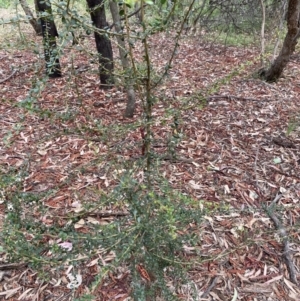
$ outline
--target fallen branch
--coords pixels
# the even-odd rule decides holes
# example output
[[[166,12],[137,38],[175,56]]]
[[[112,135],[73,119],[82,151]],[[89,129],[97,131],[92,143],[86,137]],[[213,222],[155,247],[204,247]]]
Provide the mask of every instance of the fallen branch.
[[[286,264],[291,282],[292,282],[297,285],[299,285],[296,274],[296,270],[294,265],[293,262],[289,245],[288,235],[285,228],[283,226],[274,212],[274,208],[275,204],[279,201],[282,196],[283,195],[277,194],[276,196],[267,209],[267,213],[270,218],[273,222],[278,230],[279,230],[279,234],[283,240],[284,248],[282,255],[283,258]]]
[[[84,218],[85,218],[89,216],[95,216],[99,218],[119,217],[122,217],[130,215],[130,214],[131,213],[118,211],[114,212],[100,212],[95,210],[97,210],[96,208],[88,211],[84,211],[72,216],[74,218],[79,218],[77,217]],[[62,216],[61,218],[65,219],[69,219],[69,217]]]
[[[2,80],[0,80],[0,83],[3,83],[8,80],[13,76],[15,75],[13,74],[15,74],[17,70],[14,70],[11,75],[10,75],[4,79]]]
[[[9,270],[21,269],[27,266],[27,264],[25,263],[8,263],[4,264],[0,264],[0,271]]]
[[[91,212],[87,215],[90,215],[88,216],[95,215],[100,218],[109,217],[114,217],[127,216],[130,214],[127,212],[100,212],[94,211],[96,212]]]
[[[280,146],[287,148],[296,148],[295,144],[287,139],[287,138],[278,137],[274,137],[272,140],[274,143]]]

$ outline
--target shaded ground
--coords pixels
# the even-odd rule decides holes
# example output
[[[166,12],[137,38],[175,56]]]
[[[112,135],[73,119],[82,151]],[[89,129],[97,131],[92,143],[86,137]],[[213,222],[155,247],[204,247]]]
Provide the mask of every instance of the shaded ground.
[[[299,234],[300,194],[299,151],[300,147],[298,101],[300,89],[299,58],[294,56],[285,75],[277,84],[267,84],[249,75],[259,67],[255,61],[259,51],[255,49],[225,48],[203,44],[193,38],[181,43],[170,74],[157,95],[160,101],[155,105],[153,133],[156,151],[162,153],[168,149],[168,142],[172,136],[173,114],[166,114],[167,110],[174,109],[179,113],[179,131],[182,136],[176,148],[177,160],[163,160],[162,171],[173,187],[199,200],[199,210],[210,205],[212,214],[205,216],[201,231],[197,233],[199,241],[197,247],[186,246],[184,258],[196,261],[189,273],[190,285],[183,286],[174,293],[183,300],[232,300],[236,290],[239,300],[300,300],[300,288],[292,283],[283,256],[283,245],[276,227],[264,210],[280,193],[278,213],[288,234],[292,259],[299,280]],[[76,211],[76,203],[95,200],[102,191],[108,191],[116,184],[118,168],[125,161],[131,162],[141,157],[142,139],[140,132],[140,106],[133,120],[127,120],[122,117],[125,106],[125,95],[117,89],[106,93],[97,88],[97,75],[91,72],[92,66],[85,55],[74,51],[73,62],[64,57],[62,61],[64,77],[43,83],[45,89],[40,93],[37,88],[39,114],[15,106],[27,97],[37,72],[42,74],[41,63],[30,51],[10,51],[0,50],[0,80],[12,75],[11,65],[17,71],[13,76],[0,84],[1,97],[0,110],[0,166],[2,175],[12,167],[26,169],[28,175],[22,183],[22,190],[38,193],[52,191],[42,202],[48,208],[44,216],[36,216],[42,223],[50,225],[58,220],[65,225],[64,215]],[[73,291],[68,288],[67,268],[60,271],[50,270],[46,271],[52,281],[42,282],[33,269],[23,265],[16,268],[3,270],[1,275],[0,294],[8,300],[72,300],[90,291],[92,282],[103,266],[112,259],[113,254],[99,254],[99,258],[86,258],[80,272],[83,278],[82,286]],[[130,275],[126,267],[122,267],[104,279],[92,292],[96,300],[129,300]],[[171,36],[160,35],[153,37],[151,49],[157,69],[162,69],[173,40]],[[0,205],[2,221],[5,214],[9,199]],[[25,216],[36,210],[35,204],[28,204]],[[98,217],[98,222],[109,222],[114,217]],[[82,231],[87,228],[86,224],[78,227]],[[169,279],[170,288],[176,279]],[[8,193],[15,188],[9,187],[4,193]],[[92,45],[93,41],[86,40],[87,45]],[[2,261],[8,255],[2,253]],[[111,212],[121,209],[112,207]]]

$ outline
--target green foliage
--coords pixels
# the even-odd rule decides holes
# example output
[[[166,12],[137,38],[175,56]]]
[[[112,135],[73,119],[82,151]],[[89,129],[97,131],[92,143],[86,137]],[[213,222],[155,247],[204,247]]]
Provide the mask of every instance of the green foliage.
[[[180,254],[183,248],[183,244],[194,245],[194,236],[186,231],[189,224],[200,225],[202,213],[198,210],[198,202],[172,189],[165,179],[152,175],[154,180],[146,184],[140,183],[136,180],[133,171],[125,172],[120,179],[119,184],[110,195],[104,196],[100,199],[98,204],[93,204],[92,208],[105,206],[113,201],[120,203],[127,207],[129,215],[104,226],[96,225],[91,225],[89,233],[83,235],[74,231],[74,225],[85,213],[91,209],[91,204],[85,204],[86,211],[80,216],[70,217],[70,223],[62,229],[56,222],[48,228],[33,217],[38,213],[43,213],[43,208],[41,200],[50,194],[21,193],[19,188],[20,180],[12,171],[5,176],[1,177],[1,188],[7,201],[7,215],[1,237],[5,249],[11,260],[16,261],[21,260],[30,264],[33,268],[38,269],[42,272],[45,266],[59,266],[67,260],[75,259],[83,250],[90,255],[95,254],[99,247],[107,252],[112,251],[116,253],[116,258],[110,269],[124,262],[130,265],[133,278],[133,296],[138,299],[143,295],[164,294],[167,300],[174,300],[174,296],[166,290],[166,278],[175,275],[181,275],[181,279],[184,279],[184,271],[187,266],[180,258]],[[136,271],[137,265],[143,265],[156,280],[151,287],[145,286],[143,280]],[[59,246],[58,241],[67,241],[72,242],[73,248],[69,253]],[[34,209],[34,215],[27,210],[28,206]],[[52,237],[51,241],[45,240],[46,237]],[[26,211],[26,219],[22,218]]]
[[[94,297],[90,295],[85,295],[79,298],[77,298],[73,301],[93,301],[94,299]]]
[[[214,32],[210,35],[205,37],[204,39],[208,41],[213,42],[219,43],[223,45],[230,46],[234,46],[238,47],[243,46],[247,46],[254,45],[258,40],[257,36],[246,34],[248,33],[239,33],[232,31],[228,31],[226,32],[221,29],[220,31],[216,31]]]
[[[84,116],[89,122],[83,122],[69,129],[69,125],[84,111],[82,102],[71,108],[66,100],[60,100],[64,110],[53,112],[42,109],[38,101],[49,80],[37,73],[37,77],[31,81],[31,90],[21,103],[19,107],[41,118],[49,118],[53,124],[67,124],[62,132],[55,133],[59,137],[75,133],[87,140],[93,133],[100,142],[107,143],[115,138],[118,142],[109,157],[99,156],[97,160],[71,170],[60,185],[71,183],[75,174],[84,174],[91,165],[98,171],[98,164],[105,162],[105,172],[110,169],[118,171],[115,179],[116,185],[104,192],[97,192],[93,186],[97,199],[82,198],[82,211],[75,213],[71,211],[63,217],[50,215],[51,223],[45,223],[49,213],[44,202],[61,187],[52,187],[45,193],[25,191],[23,185],[30,168],[24,165],[15,170],[6,170],[0,173],[0,188],[5,198],[7,215],[0,240],[11,261],[23,261],[40,272],[40,276],[47,278],[46,270],[50,267],[60,268],[71,262],[74,267],[81,265],[80,254],[90,258],[99,253],[106,254],[111,252],[115,254],[114,260],[102,268],[91,288],[96,288],[109,273],[122,264],[130,268],[132,279],[132,294],[135,300],[154,300],[159,297],[165,300],[176,300],[173,292],[167,288],[167,278],[177,279],[175,285],[182,285],[186,280],[185,274],[192,262],[184,262],[182,254],[184,246],[196,246],[198,239],[195,234],[200,227],[204,211],[200,206],[204,203],[208,211],[216,209],[213,204],[198,201],[173,188],[161,174],[163,168],[160,156],[153,149],[153,127],[155,120],[152,110],[157,100],[155,93],[170,67],[179,43],[180,36],[192,10],[193,2],[188,6],[179,2],[174,6],[168,7],[166,1],[162,0],[150,8],[158,13],[161,4],[163,9],[160,15],[153,17],[149,14],[137,31],[128,20],[124,25],[128,30],[124,37],[128,45],[128,55],[132,65],[124,72],[117,70],[116,74],[132,78],[142,103],[143,111],[139,120],[129,125],[117,123],[110,125],[97,120],[91,122],[89,115]],[[60,48],[56,55],[69,52],[69,46],[86,53],[95,62],[98,57],[90,49],[89,43],[70,46],[72,32],[91,32],[95,30],[86,11],[82,14],[67,1],[53,2],[55,18],[59,24],[59,33],[58,44]],[[174,40],[174,46],[162,72],[155,70],[151,57],[149,38],[154,33],[164,30],[172,23],[172,18],[176,19],[177,28]],[[140,129],[146,133],[142,142],[145,149],[141,158],[132,161],[118,155],[123,147],[123,143],[119,143],[129,132]],[[125,216],[115,218],[106,224],[89,224],[87,234],[76,230],[78,222],[87,218],[94,213],[113,206],[120,208],[125,212]],[[167,137],[167,151],[174,160],[177,156],[177,147],[182,136],[179,130],[180,116],[176,110],[170,110],[173,119],[170,125],[172,132]],[[217,92],[221,85],[231,80],[235,73],[230,73],[228,76],[218,81],[211,87],[209,92]],[[73,58],[71,58],[70,82],[74,84],[78,99],[80,100],[74,68]],[[151,281],[145,281],[137,270],[142,266],[149,274]],[[136,57],[132,50],[136,43],[140,46],[142,59]],[[12,142],[13,133],[9,132],[5,138],[7,146]],[[127,1],[123,8],[124,15],[128,6],[132,7],[135,1]],[[69,250],[61,246],[61,243],[70,243],[73,247]],[[203,98],[200,92],[195,98],[203,105]],[[113,37],[113,33],[102,29],[101,33]],[[89,294],[77,300],[93,300]],[[36,53],[42,58],[41,50],[36,48]],[[89,148],[97,154],[97,146]],[[192,224],[194,231],[187,231]],[[62,219],[67,222],[61,224]]]
[[[104,267],[93,283],[93,288],[99,285],[108,272],[123,264],[130,266],[132,278],[132,294],[136,301],[161,296],[168,300],[175,300],[172,292],[168,290],[166,280],[170,277],[181,276],[176,285],[184,283],[184,274],[190,263],[184,262],[181,257],[183,245],[194,245],[196,238],[186,230],[192,222],[196,227],[200,225],[202,214],[195,200],[173,189],[169,184],[167,179],[160,176],[160,163],[152,148],[152,109],[156,101],[151,90],[161,81],[165,74],[160,74],[154,69],[148,49],[148,39],[150,35],[165,28],[169,21],[168,10],[153,23],[150,18],[142,25],[142,31],[132,30],[126,37],[133,48],[135,43],[141,43],[144,49],[143,60],[139,61],[131,54],[133,68],[125,73],[133,77],[140,93],[145,111],[140,121],[127,127],[126,125],[103,125],[100,120],[94,122],[94,128],[81,123],[75,130],[82,135],[93,132],[105,142],[112,138],[119,139],[128,131],[145,126],[147,149],[144,157],[133,165],[122,159],[120,163],[116,155],[107,165],[109,169],[112,165],[122,171],[113,190],[99,194],[97,200],[82,200],[83,211],[65,216],[67,222],[61,227],[61,217],[50,216],[43,202],[60,188],[56,187],[44,193],[24,192],[23,186],[29,167],[24,165],[15,170],[6,170],[1,178],[0,187],[4,194],[7,214],[0,239],[11,261],[23,261],[40,272],[40,277],[47,278],[46,270],[50,267],[61,267],[69,261],[76,267],[81,264],[77,257],[83,253],[90,258],[100,251],[104,253],[114,252],[116,256],[113,262]],[[70,46],[71,32],[94,30],[87,13],[83,14],[66,1],[53,2],[55,18],[58,22],[60,36],[58,40],[59,50],[55,55],[60,56],[64,49]],[[59,112],[51,112],[41,109],[38,101],[49,81],[43,75],[31,80],[31,91],[17,106],[42,118],[49,118],[54,123],[69,123],[76,119],[81,110],[67,108]],[[81,219],[85,219],[94,211],[113,205],[126,210],[129,214],[121,218],[117,218],[105,225],[89,224],[87,233],[77,232],[75,226]],[[178,117],[174,112],[174,119],[171,126],[173,135],[169,137],[168,150],[174,159],[176,156],[176,147],[180,138],[178,127]],[[153,278],[151,284],[146,283],[136,269],[142,265]],[[72,248],[68,250],[60,246],[61,242],[72,243]],[[61,185],[71,181],[74,174],[70,173]],[[77,49],[87,52],[88,47],[80,44]],[[75,131],[67,129],[60,135],[67,135]],[[35,48],[35,53],[42,58],[41,49]],[[51,219],[49,226],[40,218]],[[8,133],[7,140],[8,146],[13,135]],[[90,300],[91,296],[87,295],[78,300]],[[138,180],[140,173],[144,173],[144,180]],[[84,173],[87,166],[82,166],[79,172]],[[97,59],[97,56],[91,53],[91,58]],[[172,58],[166,65],[170,66]],[[179,29],[177,41],[181,33]],[[175,40],[175,49],[178,44]],[[160,4],[165,5],[164,0]],[[19,24],[19,19],[15,21]]]
[[[122,259],[126,259],[131,262],[132,271],[135,278],[135,285],[142,285],[140,276],[136,274],[135,269],[138,264],[142,264],[146,269],[158,281],[153,285],[161,288],[165,286],[165,277],[169,272],[178,273],[183,270],[184,265],[179,256],[183,242],[187,244],[192,244],[193,237],[184,230],[191,221],[200,224],[201,218],[201,213],[196,209],[197,203],[193,200],[175,191],[162,179],[159,181],[156,176],[155,183],[151,183],[151,188],[139,183],[130,176],[126,176],[121,179],[121,183],[115,191],[117,195],[122,194],[128,203],[128,210],[130,213],[130,221],[128,218],[119,222],[116,227],[124,230],[118,236],[119,243],[116,247]],[[115,241],[115,237],[107,232],[106,237],[114,237],[112,242],[108,241],[107,245],[112,245]],[[134,294],[139,295],[141,290],[135,290]],[[155,191],[152,190],[156,187]]]
[[[0,8],[7,8],[11,5],[11,1],[7,0],[0,0]]]
[[[300,122],[300,120],[299,116],[295,116],[295,117],[290,118],[287,128],[286,133],[287,136],[291,135],[299,126]]]

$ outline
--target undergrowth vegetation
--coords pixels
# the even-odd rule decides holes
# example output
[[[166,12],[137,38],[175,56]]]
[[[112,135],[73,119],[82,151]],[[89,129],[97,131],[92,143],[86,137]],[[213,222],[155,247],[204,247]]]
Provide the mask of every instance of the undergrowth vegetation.
[[[51,276],[46,272],[52,268],[62,268],[71,263],[75,271],[88,258],[92,259],[98,256],[111,257],[110,263],[102,268],[91,285],[91,291],[97,288],[108,274],[124,264],[131,268],[132,294],[135,300],[154,299],[159,296],[167,300],[174,300],[175,294],[167,288],[166,280],[171,277],[179,277],[177,285],[181,285],[187,280],[184,271],[193,263],[184,261],[181,255],[184,246],[193,246],[197,244],[196,230],[200,225],[204,209],[199,207],[199,201],[172,187],[161,173],[161,158],[170,155],[171,160],[176,159],[177,153],[176,148],[180,140],[177,118],[172,126],[174,134],[169,136],[165,154],[155,154],[153,147],[152,127],[156,121],[152,115],[152,109],[155,103],[150,86],[155,85],[162,80],[163,73],[159,74],[153,67],[148,51],[148,40],[152,33],[161,29],[164,17],[154,23],[149,18],[149,25],[144,24],[143,31],[137,35],[136,43],[142,42],[144,49],[143,55],[146,59],[142,62],[130,53],[133,67],[131,72],[144,109],[143,116],[136,124],[126,125],[102,125],[100,120],[93,120],[86,116],[88,124],[79,124],[74,128],[58,129],[52,138],[74,135],[81,137],[94,136],[100,142],[106,144],[113,138],[117,142],[135,127],[141,130],[144,138],[140,147],[143,151],[143,158],[121,162],[118,158],[118,147],[106,157],[102,157],[76,168],[71,168],[68,174],[59,185],[39,192],[32,192],[25,184],[31,176],[31,165],[34,159],[29,153],[25,162],[16,168],[1,168],[0,186],[7,211],[1,237],[1,241],[9,260],[15,262],[20,261],[39,271],[40,278],[49,281]],[[46,120],[52,125],[77,122],[84,109],[76,80],[76,64],[73,57],[68,57],[71,72],[68,78],[68,87],[75,92],[78,108],[69,108],[68,100],[56,100],[62,109],[58,111],[43,110],[39,100],[45,90],[49,89],[49,84],[39,71],[43,58],[38,47],[20,30],[22,23],[11,24],[19,28],[20,50],[24,47],[37,54],[37,59],[33,65],[38,76],[32,78],[31,87],[28,94],[17,103],[17,107],[35,118]],[[106,169],[105,176],[114,178],[114,186],[112,190],[91,189],[92,198],[77,196],[77,200],[71,204],[74,210],[66,209],[65,214],[56,216],[47,206],[47,201],[76,177],[88,173],[90,169],[96,168],[98,163]],[[72,37],[70,31],[78,33],[78,29],[86,26],[84,34],[90,34],[91,23],[75,9],[58,24],[60,35],[59,44],[61,54],[68,50]],[[4,137],[6,147],[13,145],[15,136],[19,134],[24,126],[21,119],[19,125]],[[96,57],[83,40],[75,48],[93,62]],[[58,20],[65,8],[64,3],[56,2],[54,11]],[[74,289],[80,284],[80,275],[75,273],[75,280]],[[88,147],[96,154],[99,149],[91,143]],[[107,214],[108,220],[98,221],[102,214]],[[127,38],[135,31],[135,25],[131,28]],[[172,113],[166,117],[166,122],[174,117]],[[41,148],[39,153],[44,156],[47,152]],[[40,145],[49,138],[45,137],[40,141]],[[181,30],[177,34],[176,40],[180,38]],[[170,54],[175,53],[176,44]],[[187,231],[192,226],[193,232]],[[108,161],[104,165],[102,160]]]
[[[192,174],[188,169],[171,177],[166,162],[186,162],[197,166],[198,164],[186,158],[180,150],[185,136],[182,112],[191,110],[191,120],[194,111],[206,108],[209,95],[215,95],[235,78],[258,64],[258,56],[235,66],[202,88],[176,97],[176,87],[172,90],[174,95],[167,97],[162,91],[176,65],[174,60],[183,35],[189,36],[189,27],[197,19],[191,17],[193,9],[198,12],[201,6],[192,0],[184,7],[180,2],[169,8],[169,1],[160,1],[160,7],[154,6],[146,13],[142,22],[125,19],[123,37],[128,48],[127,56],[130,62],[128,70],[122,70],[120,62],[116,60],[114,73],[117,88],[104,92],[96,89],[99,56],[92,47],[91,32],[99,30],[91,24],[83,0],[78,8],[71,5],[70,10],[66,9],[72,1],[53,1],[55,18],[59,31],[57,54],[63,62],[64,82],[51,82],[44,72],[44,56],[40,37],[31,38],[28,25],[16,20],[6,21],[5,27],[18,33],[4,45],[7,53],[30,51],[32,60],[21,66],[12,66],[29,76],[19,81],[19,85],[26,88],[28,93],[15,99],[2,98],[2,102],[20,115],[3,138],[2,143],[9,155],[20,161],[11,165],[0,164],[0,201],[5,204],[5,216],[1,233],[1,252],[6,253],[6,259],[12,262],[23,262],[38,272],[40,279],[50,282],[55,270],[59,271],[68,270],[69,283],[67,287],[75,292],[82,282],[81,268],[89,260],[102,263],[88,283],[89,292],[83,292],[78,300],[92,300],[100,286],[122,268],[129,270],[130,293],[134,300],[178,300],[178,289],[185,286],[190,288],[190,300],[198,300],[197,289],[192,287],[188,274],[193,265],[213,258],[207,255],[204,259],[199,251],[204,221],[211,223],[212,216],[218,213],[221,221],[223,216],[233,211],[232,204],[227,203],[226,196],[232,188],[227,186],[215,192],[224,202],[217,202],[194,197],[188,193],[184,183],[174,188],[172,177]],[[124,90],[131,84],[137,94],[138,109],[136,118],[129,121],[125,117],[122,124],[119,120],[96,116],[95,111],[119,99],[124,100]],[[227,46],[246,46],[257,44],[257,35],[254,40],[246,31],[231,27],[207,35],[207,26],[205,30],[205,41],[216,41]],[[172,41],[173,49],[161,50],[162,65],[153,60],[151,50],[153,40],[158,32],[166,32],[165,38]],[[121,1],[122,17],[134,10],[134,1]],[[95,92],[104,101],[92,103],[94,107],[88,107],[85,102]],[[237,228],[250,246],[254,242],[247,237],[248,226]],[[218,152],[215,159],[208,168],[221,174],[225,173],[213,165],[218,159]],[[209,138],[193,137],[195,144],[206,143]],[[24,152],[13,155],[21,142],[26,145]],[[120,34],[111,30],[104,33],[112,39]],[[238,25],[249,30],[250,18]],[[287,130],[288,135],[297,125],[292,121]],[[192,182],[193,189],[201,192],[202,186]],[[255,201],[258,196],[251,190],[249,199]],[[40,125],[41,129],[32,128],[29,121]],[[221,16],[220,10],[214,10],[213,17]],[[78,43],[71,46],[75,34],[78,38]],[[9,3],[2,0],[0,7],[6,7]],[[261,25],[255,21],[250,28]],[[93,185],[98,179],[102,185]],[[156,132],[164,127],[163,134]],[[128,136],[133,134],[134,138],[129,141]],[[86,77],[79,77],[87,71]],[[240,235],[233,231],[235,238]],[[35,176],[43,171],[43,176]],[[28,137],[23,133],[29,131]]]
[[[22,192],[22,183],[26,175],[26,171],[11,171],[1,175],[1,191],[4,191],[7,202],[7,212],[4,228],[1,235],[6,251],[12,261],[23,261],[41,272],[41,276],[48,278],[42,271],[63,265],[67,262],[71,263],[75,267],[87,258],[92,258],[98,254],[111,254],[113,261],[100,272],[94,285],[96,287],[105,275],[124,263],[130,263],[135,285],[140,288],[133,291],[139,300],[141,294],[153,294],[158,291],[166,293],[164,280],[169,274],[182,275],[186,264],[180,256],[183,245],[192,246],[197,242],[197,235],[190,233],[187,229],[192,226],[194,231],[201,225],[201,216],[206,213],[200,209],[199,202],[179,192],[173,190],[165,180],[152,173],[153,180],[146,184],[135,179],[133,170],[129,170],[119,177],[119,183],[109,194],[99,194],[98,200],[91,202],[85,201],[77,214],[67,214],[64,218],[68,221],[64,226],[49,213],[43,202],[53,191],[41,193]],[[99,224],[96,219],[90,218],[87,233],[78,233],[76,230],[85,217],[101,214],[101,210],[111,207],[119,207],[120,213],[116,213],[119,217],[110,223]],[[149,292],[143,292],[147,288],[143,284],[144,280],[137,276],[135,268],[140,265],[146,266],[149,274],[157,280]],[[54,220],[50,227],[47,223],[47,218]],[[44,216],[43,223],[37,217]]]

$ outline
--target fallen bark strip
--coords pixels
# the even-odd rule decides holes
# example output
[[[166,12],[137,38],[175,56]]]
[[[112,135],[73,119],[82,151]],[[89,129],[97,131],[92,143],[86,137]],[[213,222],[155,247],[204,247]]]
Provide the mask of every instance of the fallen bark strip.
[[[13,77],[17,70],[14,70],[11,75],[10,75],[4,79],[2,80],[0,80],[0,84],[3,83],[8,80],[12,77]]]
[[[26,267],[28,265],[25,263],[7,263],[3,264],[0,264],[0,271],[8,270],[19,269]]]
[[[284,227],[279,220],[274,211],[274,207],[277,202],[279,201],[282,196],[283,195],[277,194],[276,196],[267,209],[267,213],[270,218],[273,222],[278,230],[279,230],[279,234],[283,240],[284,248],[282,255],[283,258],[286,264],[291,282],[292,282],[298,286],[299,285],[296,274],[297,274],[293,261],[291,254],[291,251],[289,245],[288,235],[285,228]]]
[[[296,148],[295,144],[287,139],[287,138],[283,137],[285,138],[279,137],[275,137],[272,139],[272,143],[273,142],[277,145],[287,148]]]

